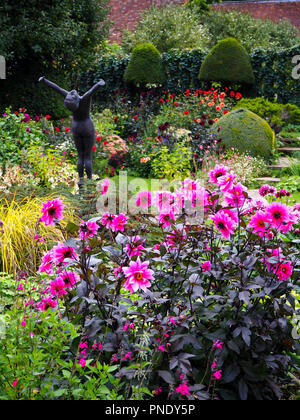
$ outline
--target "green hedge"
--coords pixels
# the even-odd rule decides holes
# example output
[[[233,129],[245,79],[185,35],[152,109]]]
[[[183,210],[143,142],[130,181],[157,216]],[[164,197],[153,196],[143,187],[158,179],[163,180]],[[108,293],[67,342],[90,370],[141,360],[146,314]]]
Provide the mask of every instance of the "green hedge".
[[[263,96],[271,101],[277,98],[278,102],[287,103],[296,103],[299,101],[300,85],[300,79],[296,80],[292,78],[292,70],[295,64],[292,64],[292,57],[300,54],[300,45],[287,50],[276,52],[269,52],[258,50],[250,54],[251,62],[256,82],[256,96]],[[182,51],[183,52],[174,51],[162,54],[163,63],[165,67],[167,77],[163,89],[176,93],[189,88],[201,88],[201,83],[198,79],[199,70],[204,59],[208,53],[200,50]],[[100,102],[105,102],[111,95],[113,90],[125,87],[123,76],[129,60],[129,56],[125,56],[120,58],[111,57],[107,57],[100,59],[97,67],[80,76],[80,89],[84,91],[92,86],[99,78],[103,78],[106,82],[106,87],[99,99]]]

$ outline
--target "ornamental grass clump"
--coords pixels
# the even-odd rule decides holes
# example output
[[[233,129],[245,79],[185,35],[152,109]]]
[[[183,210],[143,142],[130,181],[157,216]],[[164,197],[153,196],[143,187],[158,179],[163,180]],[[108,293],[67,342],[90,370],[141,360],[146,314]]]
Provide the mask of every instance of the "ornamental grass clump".
[[[43,200],[38,198],[27,198],[20,201],[13,200],[9,202],[4,197],[0,202],[0,219],[2,222],[0,237],[0,262],[1,270],[5,272],[14,274],[20,271],[35,273],[38,267],[41,254],[46,250],[48,245],[64,240],[63,234],[54,226],[47,228],[44,223],[38,226],[38,220]],[[65,228],[67,221],[73,220],[73,211],[69,204],[65,212],[65,220],[61,223]],[[49,226],[54,218],[50,216],[44,220]]]

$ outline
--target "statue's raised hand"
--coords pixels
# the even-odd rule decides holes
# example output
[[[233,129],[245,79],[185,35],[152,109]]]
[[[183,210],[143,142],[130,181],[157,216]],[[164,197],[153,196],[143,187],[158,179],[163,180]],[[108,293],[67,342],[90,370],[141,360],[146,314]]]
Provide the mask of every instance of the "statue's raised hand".
[[[101,79],[97,84],[99,86],[105,86],[105,81]]]

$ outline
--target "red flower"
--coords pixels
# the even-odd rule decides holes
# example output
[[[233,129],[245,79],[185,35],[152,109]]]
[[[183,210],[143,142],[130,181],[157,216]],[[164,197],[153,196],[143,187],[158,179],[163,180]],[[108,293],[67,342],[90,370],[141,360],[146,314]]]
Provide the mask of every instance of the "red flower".
[[[183,114],[188,115],[189,113],[189,111],[187,110],[183,112],[185,113]]]
[[[58,128],[54,129],[58,132],[60,132],[60,129]]]
[[[242,98],[242,94],[238,92],[236,94],[236,99],[241,99]]]
[[[224,116],[225,115],[230,112],[228,110],[224,110],[223,114],[224,112]]]
[[[136,115],[132,118],[136,120],[138,119],[138,116]]]
[[[65,128],[65,132],[68,133],[69,133],[70,129],[69,128]]]
[[[179,106],[178,102],[174,102],[174,106],[177,107]]]
[[[96,151],[96,146],[93,146],[92,150],[95,151]]]
[[[101,140],[101,135],[98,135],[96,138],[96,139],[99,143]]]
[[[46,115],[45,118],[46,120],[47,118],[47,120],[51,118],[50,115]]]

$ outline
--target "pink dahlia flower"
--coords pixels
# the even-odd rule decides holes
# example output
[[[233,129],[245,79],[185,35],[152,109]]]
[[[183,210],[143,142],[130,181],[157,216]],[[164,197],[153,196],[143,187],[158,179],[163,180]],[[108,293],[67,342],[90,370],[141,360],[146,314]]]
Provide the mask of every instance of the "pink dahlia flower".
[[[141,289],[145,292],[148,288],[152,286],[149,280],[154,280],[153,274],[153,270],[149,269],[149,261],[142,262],[138,256],[137,262],[131,261],[129,267],[123,267],[123,271],[127,280],[124,285],[124,288],[128,290],[132,293],[136,292],[137,290]]]
[[[221,211],[219,211],[219,212],[212,216],[211,217],[211,218],[214,222],[215,227],[216,227],[226,239],[228,239],[230,234],[233,234],[235,229],[236,229],[236,224],[232,218],[228,216],[225,212]]]
[[[55,199],[44,204],[43,202],[43,206],[41,212],[42,212],[42,216],[40,219],[41,222],[45,223],[46,226],[51,225],[55,225],[55,221],[62,220],[63,218],[63,211],[65,207],[65,206],[60,199]]]
[[[88,222],[82,221],[80,225],[79,235],[80,235],[81,240],[85,240],[92,237],[96,236],[99,229],[99,225],[95,222]]]
[[[42,263],[39,268],[39,273],[44,273],[44,272],[49,275],[49,274],[53,274],[53,269],[52,265],[53,261],[53,256],[52,251],[48,251],[50,252],[45,253],[43,257],[42,258]]]
[[[171,226],[172,222],[174,222],[176,219],[173,211],[169,211],[171,212],[161,213],[158,218],[159,224],[163,227],[161,228],[166,228],[170,226]]]
[[[223,165],[216,165],[215,168],[210,170],[209,173],[209,182],[216,184],[218,183],[218,178],[224,176],[226,176],[229,169],[229,168]]]
[[[280,264],[276,273],[279,281],[284,281],[288,279],[292,275],[293,271],[293,267],[290,262],[285,262],[281,264]]]
[[[141,256],[141,251],[143,251],[145,249],[143,245],[143,241],[138,234],[137,236],[132,237],[130,243],[126,245],[126,248],[130,258],[131,258],[134,256]]]
[[[65,288],[70,290],[78,283],[80,279],[78,275],[78,274],[75,273],[71,271],[66,271],[61,274],[60,273],[59,279],[62,280],[65,286]]]
[[[152,205],[152,196],[150,191],[142,191],[137,194],[137,196],[136,205],[139,207],[147,208]]]
[[[69,263],[64,260],[69,259],[78,260],[78,256],[75,251],[73,247],[67,246],[63,244],[59,244],[52,249],[53,262],[57,265],[63,264],[66,265]]]
[[[60,278],[58,278],[56,279],[50,283],[50,286],[51,294],[53,297],[57,297],[59,298],[65,296],[63,295],[67,295],[67,291],[65,289],[65,285],[64,281]]]
[[[104,181],[101,186],[101,195],[103,195],[107,194],[110,183],[110,180],[106,177]]]
[[[115,216],[116,215],[113,215],[108,212],[107,212],[102,215],[101,224],[107,228],[112,228],[114,222]]]
[[[290,216],[291,210],[287,205],[277,202],[275,202],[266,207],[266,211],[269,216],[270,216],[271,222],[272,227],[278,229],[282,228],[284,225],[290,222]]]
[[[123,214],[119,214],[121,215],[115,216],[115,217],[112,224],[111,229],[115,232],[119,231],[124,232],[125,226],[127,223],[128,218]]]
[[[258,234],[258,236],[263,237],[268,230],[269,230],[272,219],[271,219],[270,215],[262,211],[257,211],[256,213],[251,219],[249,223],[248,227],[253,228],[253,232]]]
[[[247,190],[248,189],[241,184],[242,183],[238,183],[230,189],[224,194],[224,198],[226,205],[234,207],[242,207],[246,200],[244,194]]]

